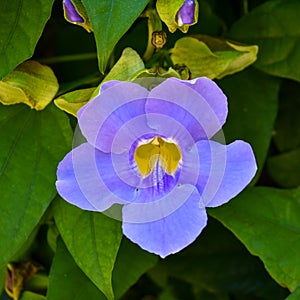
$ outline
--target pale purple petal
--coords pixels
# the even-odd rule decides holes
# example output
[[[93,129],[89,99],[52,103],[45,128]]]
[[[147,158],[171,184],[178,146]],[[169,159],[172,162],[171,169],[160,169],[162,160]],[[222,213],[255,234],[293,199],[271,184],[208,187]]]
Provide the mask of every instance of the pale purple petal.
[[[134,188],[125,184],[119,178],[112,170],[111,163],[110,154],[104,154],[87,143],[86,143],[79,146],[68,153],[58,166],[56,186],[59,194],[68,202],[81,208],[86,210],[103,211],[107,209],[115,203],[125,203],[134,197]]]
[[[200,165],[200,175],[197,183],[197,187],[202,197],[206,207],[217,207],[227,202],[241,192],[252,180],[256,172],[257,168],[255,158],[251,147],[248,143],[238,140],[226,146],[212,141],[200,141],[195,144],[199,155]]]
[[[162,132],[165,124],[157,121],[157,119],[150,114],[158,114],[168,116],[174,119],[179,124],[186,129],[195,141],[202,139],[207,139],[211,137],[220,130],[225,120],[227,113],[227,106],[226,97],[213,81],[205,78],[200,81],[184,81],[174,78],[169,78],[156,87],[151,91],[147,100],[145,109],[147,114],[148,123],[151,128],[155,128],[157,131]],[[211,97],[213,92],[217,92],[215,98]],[[173,129],[178,129],[178,126]]]
[[[84,23],[84,21],[83,19],[77,11],[73,3],[69,0],[64,0],[63,3],[66,13],[68,20],[70,20],[72,22]]]
[[[167,216],[157,221],[145,223],[133,223],[123,222],[123,233],[133,242],[138,244],[142,248],[148,251],[159,255],[163,258],[171,254],[178,252],[193,242],[201,232],[206,225],[207,221],[207,216],[204,208],[199,208],[200,196],[195,188],[190,196],[182,206]],[[123,209],[123,215],[126,214],[125,207]]]
[[[144,131],[149,131],[146,121],[144,107],[148,91],[144,88],[136,84],[128,82],[121,82],[117,83],[114,81],[112,85],[108,83],[104,87],[100,94],[91,101],[78,112],[78,123],[83,134],[89,143],[104,152],[111,152],[113,143],[116,135],[121,128],[129,121],[139,116],[138,128],[140,128]],[[137,137],[138,133],[130,127],[126,130],[126,134]],[[129,149],[122,149],[124,145],[119,145],[115,142],[115,151],[121,151]],[[128,142],[126,148],[130,147],[130,142]],[[124,136],[122,140],[126,140],[126,136]]]

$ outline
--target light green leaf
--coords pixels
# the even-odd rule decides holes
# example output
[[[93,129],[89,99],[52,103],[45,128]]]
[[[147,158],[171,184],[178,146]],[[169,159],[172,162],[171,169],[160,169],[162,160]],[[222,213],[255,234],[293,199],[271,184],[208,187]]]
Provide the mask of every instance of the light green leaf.
[[[255,65],[259,69],[272,75],[288,78],[300,81],[300,28],[299,24],[300,4],[298,0],[275,0],[268,1],[247,14],[233,25],[229,34],[231,38],[242,42],[258,44],[260,50],[257,61]]]
[[[0,20],[2,25],[0,28],[0,81],[19,64],[32,56],[36,45],[41,35],[45,25],[51,14],[52,5],[54,1],[52,0],[37,0],[33,2],[32,0],[1,0]]]
[[[287,188],[292,188],[296,187],[300,185],[300,148],[278,155],[270,157],[267,161],[268,172],[274,181],[280,186]]]
[[[114,47],[119,40],[130,27],[141,13],[149,1],[150,0],[123,0],[125,1],[107,0],[102,1],[96,0],[82,0],[87,12],[94,31],[95,38],[97,47],[99,68],[102,73],[104,73],[106,68],[109,57],[111,54]]]
[[[104,215],[103,213],[85,211],[69,204],[61,199],[55,203],[54,211],[56,224],[69,251],[77,264],[90,279],[105,295],[109,299],[114,299],[114,295],[112,287],[112,272],[120,245],[122,236],[121,223]]]
[[[259,168],[256,178],[257,179],[262,169],[268,150],[272,135],[274,123],[277,111],[278,101],[278,96],[280,81],[253,69],[249,69],[240,73],[223,79],[218,83],[228,98],[229,111],[227,120],[223,128],[227,144],[237,139],[241,139],[250,143],[253,148]]]
[[[256,188],[250,188],[225,205],[216,209],[209,209],[209,214],[216,218],[232,231],[244,244],[252,254],[260,257],[269,273],[279,284],[293,290],[300,284],[300,268],[296,267],[300,265],[300,258],[299,254],[300,248],[300,241],[299,237],[300,231],[300,220],[299,216],[300,212],[300,189],[294,190],[282,190],[271,188],[260,187]]]
[[[101,292],[86,276],[76,264],[74,260],[66,248],[62,240],[59,238],[57,242],[57,248],[55,256],[51,267],[49,279],[49,286],[47,294],[47,299],[50,300],[66,299],[87,300],[105,300],[107,299]]]
[[[95,90],[95,88],[86,88],[88,89],[84,89],[76,90],[71,92],[60,96],[56,99],[54,101],[55,105],[62,110],[76,117],[77,117],[77,111],[83,106],[90,100],[92,95]]]
[[[297,287],[290,296],[285,299],[287,300],[299,300],[300,298],[300,287]]]
[[[238,45],[232,42],[217,38],[213,38],[205,35],[197,35],[194,37],[185,37],[178,40],[175,44],[174,48],[170,50],[172,60],[174,64],[185,65],[190,69],[193,78],[198,77],[205,76],[212,79],[217,78],[219,79],[227,75],[241,71],[255,61],[258,50],[258,46],[252,46]]]
[[[37,110],[43,110],[52,100],[58,90],[58,82],[52,70],[48,66],[42,65],[34,61],[26,61],[20,65],[0,82],[0,101],[2,104],[9,105],[20,103],[24,103]]]
[[[0,238],[1,242],[0,253],[0,266],[5,265],[29,238],[31,233],[40,220],[50,202],[56,194],[55,184],[57,164],[63,157],[71,145],[72,133],[67,116],[50,104],[45,110],[38,112],[22,104],[10,106],[4,106],[0,104],[0,138],[1,142],[0,153],[0,188],[1,192],[0,209],[2,216],[0,219]]]
[[[42,295],[35,293],[34,293],[30,291],[24,291],[21,296],[20,300],[46,300],[46,297]]]
[[[178,22],[177,18],[177,14],[179,10],[185,1],[183,0],[175,0],[171,1],[167,0],[157,0],[156,5],[157,11],[162,21],[167,25],[169,30],[171,33],[175,32],[178,27],[182,32],[186,33],[191,25],[196,24],[198,20],[198,16],[199,6],[198,1],[195,1],[196,6],[195,7],[195,19],[193,23],[189,25],[179,25]]]

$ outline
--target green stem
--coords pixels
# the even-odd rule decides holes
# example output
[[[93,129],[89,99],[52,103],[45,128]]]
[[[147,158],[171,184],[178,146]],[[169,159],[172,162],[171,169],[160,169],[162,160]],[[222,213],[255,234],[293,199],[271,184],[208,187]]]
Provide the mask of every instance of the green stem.
[[[56,63],[60,63],[76,61],[88,60],[95,59],[97,58],[97,54],[93,52],[93,53],[74,54],[68,55],[59,56],[53,57],[44,58],[36,59],[41,63],[49,64]]]
[[[151,9],[146,11],[143,16],[144,16],[148,18],[148,42],[146,50],[143,56],[143,60],[146,61],[150,59],[154,52],[155,48],[152,44],[152,33],[156,31],[161,31],[162,29],[162,24],[160,19],[155,9]]]
[[[248,10],[249,12],[248,7],[248,0],[243,0],[243,11],[244,15],[248,14]]]

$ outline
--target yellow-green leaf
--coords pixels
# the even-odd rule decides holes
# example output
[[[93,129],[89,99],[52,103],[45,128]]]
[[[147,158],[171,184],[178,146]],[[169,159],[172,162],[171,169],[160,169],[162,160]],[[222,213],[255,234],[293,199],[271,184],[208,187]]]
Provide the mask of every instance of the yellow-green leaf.
[[[20,65],[0,82],[0,102],[5,105],[10,105],[20,103],[24,103],[36,110],[43,110],[52,100],[58,89],[58,82],[52,70],[48,66],[42,65],[34,61],[26,61]]]
[[[55,105],[62,110],[76,117],[77,117],[77,111],[83,106],[90,100],[95,88],[88,88],[86,89],[82,89],[70,92],[63,95],[54,100]]]
[[[176,43],[174,48],[170,50],[172,55],[171,57],[174,64],[185,65],[190,69],[193,78],[198,77],[205,76],[212,79],[217,78],[219,79],[227,75],[239,72],[254,62],[257,57],[258,47],[254,45],[252,46],[240,45],[218,38],[214,38],[203,35],[198,35],[195,37],[186,37],[179,39]]]

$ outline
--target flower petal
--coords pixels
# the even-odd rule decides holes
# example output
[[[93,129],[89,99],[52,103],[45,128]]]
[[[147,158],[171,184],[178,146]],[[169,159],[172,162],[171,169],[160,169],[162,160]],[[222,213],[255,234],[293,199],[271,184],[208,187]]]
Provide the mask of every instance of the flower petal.
[[[172,213],[162,218],[152,222],[142,223],[129,223],[123,220],[123,233],[133,242],[138,244],[141,248],[159,255],[163,258],[170,254],[178,252],[193,242],[201,232],[206,225],[207,221],[207,215],[204,208],[199,208],[200,196],[196,189],[194,187],[188,198],[186,198],[184,203]],[[127,218],[126,214],[129,213],[126,210],[127,206],[123,206],[123,216],[126,220]]]
[[[206,207],[217,207],[227,202],[238,194],[250,183],[256,172],[257,168],[255,158],[251,147],[248,143],[238,140],[226,146],[212,141],[200,141],[195,144],[199,155],[200,165],[200,175],[197,183],[197,187],[202,197]]]
[[[220,130],[225,121],[227,114],[227,102],[226,97],[218,86],[214,82],[207,78],[200,78],[193,81],[184,81],[174,78],[169,78],[150,91],[145,108],[147,114],[153,113],[156,114],[166,115],[174,119],[180,124],[187,129],[195,141],[202,139],[207,139],[213,136],[216,132]],[[157,121],[151,114],[147,116],[149,126],[156,129],[160,132],[166,124]]]
[[[145,131],[149,130],[146,122],[144,106],[148,92],[146,89],[137,84],[128,82],[119,82],[115,81],[112,83],[108,83],[102,87],[100,94],[82,108],[78,113],[78,123],[83,134],[89,143],[104,152],[110,152],[115,135],[126,122],[140,115],[139,124]],[[128,131],[127,134],[134,133],[134,131]],[[117,151],[118,146],[115,146]],[[143,116],[144,122],[142,119]]]
[[[115,203],[126,203],[126,200],[134,197],[134,188],[124,183],[112,170],[110,155],[101,152],[90,145],[90,144],[86,143],[79,146],[68,153],[58,166],[56,187],[59,194],[68,202],[81,208],[82,209],[96,211],[103,211],[107,209]]]

